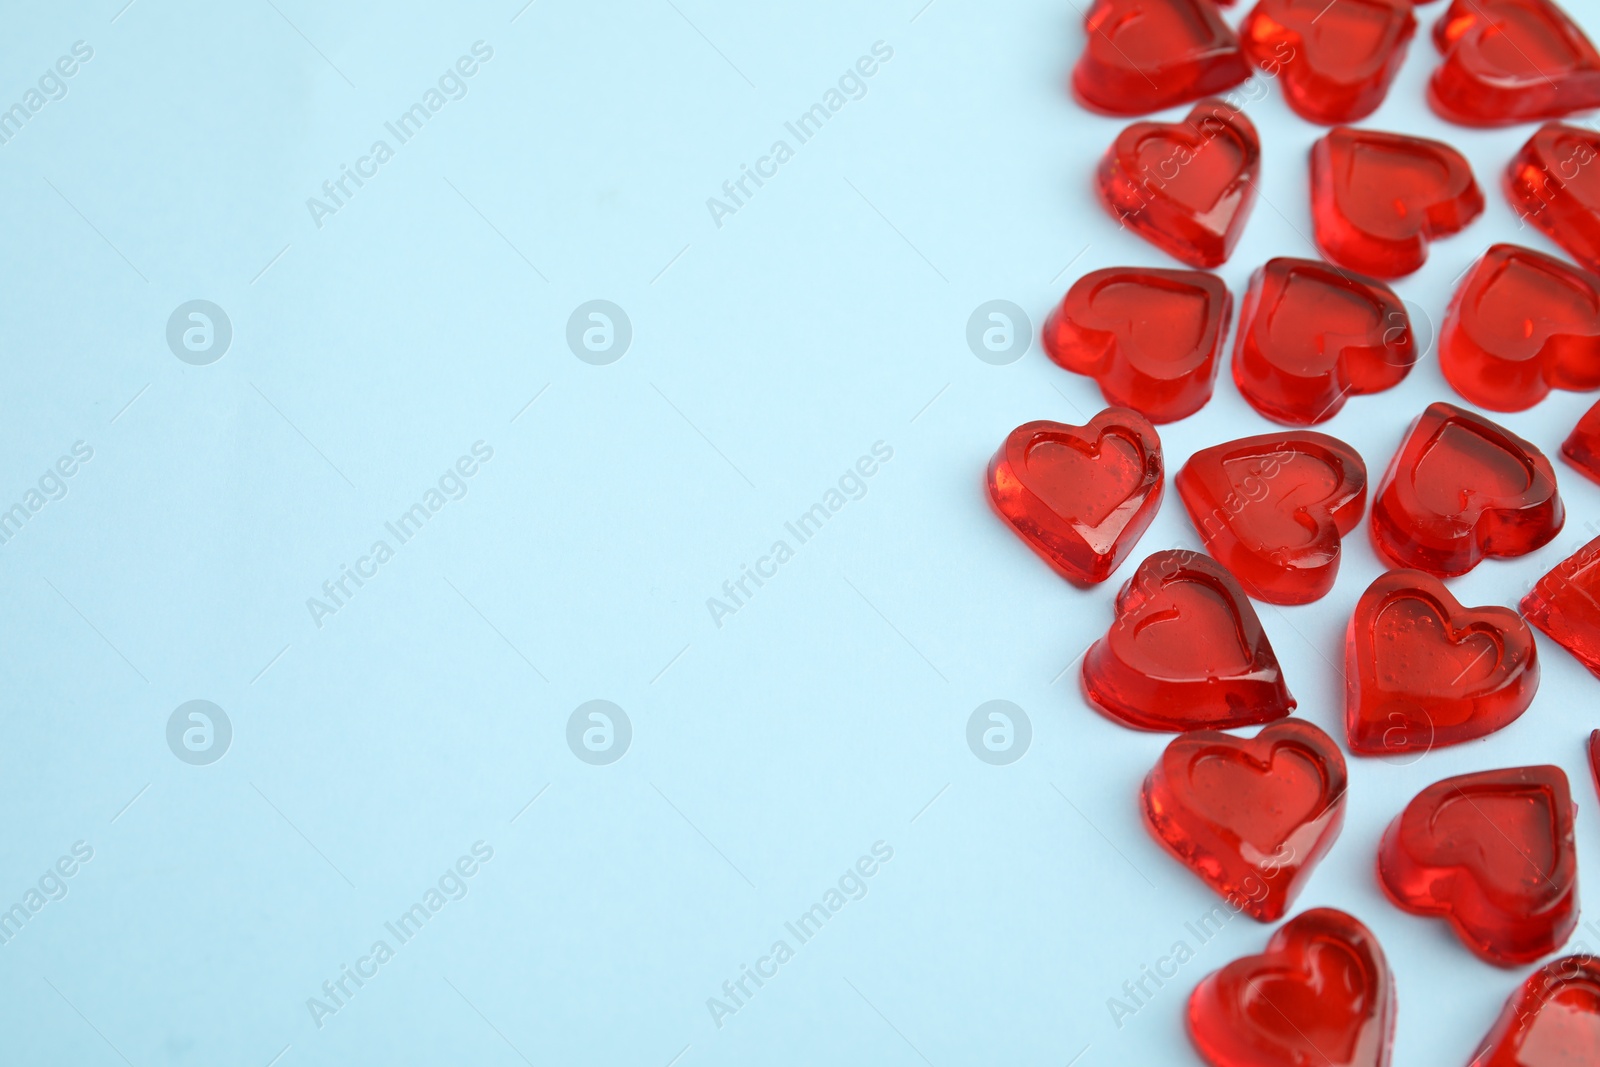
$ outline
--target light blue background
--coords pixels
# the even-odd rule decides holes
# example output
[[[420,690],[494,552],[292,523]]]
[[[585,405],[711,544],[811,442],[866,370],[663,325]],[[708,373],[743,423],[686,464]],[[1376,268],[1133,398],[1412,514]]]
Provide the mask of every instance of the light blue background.
[[[1116,580],[1087,593],[1064,585],[990,514],[980,489],[984,463],[1011,426],[1036,417],[1080,422],[1102,405],[1096,388],[1031,352],[1010,367],[980,363],[963,340],[969,313],[987,299],[1015,300],[1037,323],[1075,277],[1098,266],[1172,263],[1112,223],[1090,195],[1092,166],[1123,122],[1087,114],[1064,91],[1084,35],[1071,3],[954,0],[748,5],[672,0],[340,4],[116,0],[13,9],[0,45],[0,106],[9,106],[80,39],[95,55],[0,153],[7,255],[0,293],[0,502],[13,503],[78,439],[95,454],[0,553],[4,905],[82,839],[95,855],[0,953],[0,1060],[17,1064],[674,1063],[1191,1063],[1181,1020],[1188,989],[1206,972],[1265,943],[1267,928],[1239,918],[1120,1030],[1105,1005],[1215,900],[1141,830],[1134,794],[1167,738],[1125,731],[1090,711],[1076,688],[1076,656],[1107,627]],[[1443,927],[1383,902],[1371,872],[1380,830],[1418,789],[1449,774],[1526,762],[1558,762],[1575,785],[1584,885],[1599,881],[1600,827],[1582,753],[1597,683],[1543,638],[1544,684],[1532,711],[1500,735],[1404,766],[1352,759],[1349,824],[1299,903],[1349,908],[1380,935],[1399,982],[1398,1066],[1465,1062],[1519,976],[1473,960]],[[1484,217],[1396,288],[1438,321],[1455,277],[1494,239],[1552,247],[1516,221],[1497,189],[1500,170],[1530,131],[1449,128],[1422,107],[1434,3],[1387,103],[1367,125],[1443,137],[1469,154],[1490,201]],[[1315,606],[1260,609],[1304,716],[1339,733],[1343,624],[1379,566],[1365,537],[1351,537],[1337,589]],[[1311,255],[1304,155],[1316,136],[1271,87],[1249,110],[1264,139],[1263,200],[1224,276],[1239,297],[1251,270],[1272,255]],[[480,439],[495,456],[338,614],[315,627],[305,604]],[[894,457],[739,613],[715,626],[704,604],[880,440]],[[305,203],[481,39],[494,58],[320,230]],[[744,1008],[717,1027],[705,1005],[879,840],[895,856]],[[881,40],[894,58],[733,217],[714,226],[705,203]],[[320,1030],[305,1006],[480,839],[495,857]],[[1569,529],[1531,559],[1485,565],[1452,585],[1465,603],[1505,603],[1599,528],[1600,489],[1560,465]],[[1410,417],[1449,392],[1431,356],[1391,394],[1354,400],[1324,428],[1358,446],[1377,480]],[[1207,409],[1162,431],[1170,471],[1201,446],[1269,428],[1224,377]],[[1035,735],[1020,763],[989,767],[965,747],[967,716],[994,697],[1025,707]],[[635,340],[620,363],[591,367],[565,347],[568,314],[595,297],[626,308]],[[194,297],[226,308],[235,338],[219,363],[190,367],[165,346],[168,314]],[[635,737],[619,763],[590,767],[565,745],[568,714],[594,697],[626,708]],[[200,697],[226,709],[235,737],[221,762],[193,768],[166,748],[172,709]],[[1561,394],[1503,422],[1553,454],[1591,397]],[[1170,498],[1139,551],[1195,541]]]

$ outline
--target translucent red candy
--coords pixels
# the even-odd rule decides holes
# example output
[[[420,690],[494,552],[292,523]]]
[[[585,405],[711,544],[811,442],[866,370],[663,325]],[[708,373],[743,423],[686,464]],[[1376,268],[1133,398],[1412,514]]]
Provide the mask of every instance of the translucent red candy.
[[[1469,1067],[1571,1067],[1600,1064],[1600,958],[1590,955],[1574,955],[1552,961],[1529,976],[1508,1000],[1499,1017],[1470,1062]]]
[[[1505,173],[1503,185],[1507,198],[1520,218],[1534,225],[1590,270],[1600,270],[1600,167],[1591,166],[1600,154],[1600,133],[1588,128],[1549,122],[1537,130],[1512,160]]]
[[[1107,403],[1137,410],[1155,423],[1171,422],[1198,411],[1212,396],[1217,354],[1223,343],[1231,310],[1231,297],[1222,279],[1205,272],[1124,267],[1094,271],[1075,281],[1041,332],[1045,351],[1053,361],[1068,370],[1096,378]]]
[[[1445,55],[1429,82],[1428,98],[1435,111],[1450,121],[1473,126],[1497,126],[1560,116],[1600,105],[1600,55],[1579,27],[1557,5],[1547,0],[1454,0],[1434,28],[1435,43]]]
[[[1317,600],[1331,589],[1339,569],[1342,537],[1359,523],[1365,506],[1366,468],[1359,455],[1345,443],[1314,430],[1253,436],[1204,449],[1191,456],[1175,477],[1176,488],[1209,553],[1230,570],[1250,595],[1273,603],[1296,604]]]
[[[1600,729],[1596,729],[1591,733],[1588,745],[1588,753],[1591,770],[1597,790],[1600,791]]]
[[[1545,254],[1511,244],[1497,244],[1489,248],[1460,281],[1446,314],[1439,341],[1440,370],[1458,393],[1476,405],[1499,411],[1518,411],[1534,405],[1553,389],[1588,390],[1600,387],[1600,278]]]
[[[1563,457],[1574,467],[1594,481],[1600,482],[1600,402],[1588,409],[1564,442],[1561,449]]]
[[[1522,599],[1519,607],[1527,621],[1562,646],[1594,674],[1600,677],[1600,538],[1595,538],[1542,577]]]
[[[1240,41],[1246,57],[1268,75],[1278,78],[1289,106],[1309,121],[1327,124],[1355,121],[1372,113],[1381,103],[1401,64],[1417,25],[1410,0],[1347,0],[1333,5],[1324,0],[1261,0],[1240,25]]]
[[[1537,690],[1540,674],[1534,637],[1518,613],[1500,606],[1464,608],[1438,579],[1418,570],[1396,570],[1380,575],[1362,595],[1348,624],[1346,640],[1346,728],[1351,751],[1369,755],[1410,753],[1479,738],[1505,727],[1525,712]]]
[[[1250,72],[1233,31],[1223,21],[1210,0],[1095,0],[1085,16],[1086,46],[1072,74],[1072,88],[1080,101],[1093,109],[1116,115],[1144,114],[1219,93],[1246,80]]]
[[[1238,959],[1202,980],[1191,994],[1187,1011],[1190,1036],[1202,1058],[1213,1067],[1388,1067],[1396,1018],[1395,987],[1385,957],[1374,935],[1354,917],[1335,909],[1319,908],[1301,913],[1274,933],[1262,954]]]
[[[1159,508],[1163,483],[1162,453],[1157,431],[1144,417],[1129,409],[1107,408],[1082,427],[1047,421],[1029,422],[1012,431],[990,461],[987,477],[989,496],[996,510],[1024,541],[1066,578],[1085,583],[1103,582],[1131,550]]]
[[[1415,914],[1444,917],[1470,950],[1491,963],[1508,967],[1531,962],[1564,944],[1577,925],[1577,869],[1573,824],[1575,810],[1564,771],[1552,765],[1487,771],[1445,779],[1420,792],[1386,830],[1380,848],[1378,871],[1381,886],[1396,905]]]
[[[1404,135],[1339,127],[1314,143],[1311,154],[1311,189],[1313,232],[1318,247],[1333,263],[1380,278],[1397,278],[1419,269],[1426,260],[1429,241],[1459,232],[1482,212],[1485,200],[1465,157],[1442,142]]]
[[[1483,417],[1450,404],[1434,403],[1413,423],[1374,496],[1370,520],[1375,542],[1380,551],[1402,567],[1414,567],[1444,578],[1465,573],[1487,556],[1510,557],[1529,553],[1554,539],[1566,517],[1549,460],[1533,445]]]
[[[1099,165],[1097,177],[1099,196],[1119,222],[1177,259],[1193,267],[1208,268],[1222,264],[1232,252],[1254,204],[1260,167],[1260,142],[1254,126],[1244,114],[1218,99],[1200,101],[1182,123],[1138,122],[1127,127],[1118,136]]]
[[[1418,356],[1404,302],[1387,286],[1373,279],[1356,276],[1317,260],[1275,258],[1254,271],[1241,310],[1232,363],[1235,382],[1248,402],[1268,418],[1294,425],[1310,425],[1334,417],[1349,395],[1377,392],[1394,386],[1406,377]]]
[[[1179,731],[1204,727],[1222,728],[1263,723],[1286,716],[1295,707],[1259,618],[1233,575],[1207,556],[1184,550],[1164,550],[1146,558],[1116,596],[1112,627],[1084,654],[1082,681],[1088,698],[1114,719],[1138,729]]]
[[[1174,737],[1145,781],[1141,795],[1146,828],[1168,851],[1234,906],[1263,922],[1277,921],[1288,910],[1313,868],[1337,838],[1343,823],[1347,784],[1345,763],[1336,743],[1313,724],[1296,718],[1266,725],[1254,738],[1241,738],[1218,731],[1194,731]]]

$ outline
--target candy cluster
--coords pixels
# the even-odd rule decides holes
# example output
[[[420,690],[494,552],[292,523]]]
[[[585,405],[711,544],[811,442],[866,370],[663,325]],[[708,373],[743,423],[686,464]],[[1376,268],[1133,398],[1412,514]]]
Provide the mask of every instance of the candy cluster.
[[[1261,167],[1260,137],[1250,118],[1219,95],[1260,70],[1275,78],[1296,114],[1331,128],[1309,151],[1312,238],[1324,259],[1274,258],[1255,270],[1241,299],[1230,367],[1241,395],[1282,431],[1218,443],[1193,454],[1174,476],[1175,489],[1207,552],[1160,550],[1139,562],[1115,599],[1112,625],[1082,658],[1082,686],[1093,706],[1131,729],[1176,732],[1139,792],[1146,828],[1162,846],[1216,892],[1262,923],[1281,921],[1341,832],[1348,794],[1346,757],[1335,739],[1301,718],[1251,600],[1298,605],[1325,597],[1338,577],[1342,540],[1363,523],[1389,567],[1360,597],[1345,633],[1345,745],[1356,757],[1417,752],[1489,736],[1527,712],[1540,683],[1535,627],[1600,676],[1600,537],[1544,575],[1516,610],[1461,605],[1441,579],[1465,574],[1488,557],[1520,557],[1552,541],[1566,519],[1553,464],[1537,447],[1472,409],[1437,401],[1419,415],[1372,489],[1364,459],[1345,442],[1308,428],[1332,418],[1350,398],[1396,387],[1419,360],[1408,309],[1386,282],[1420,269],[1432,242],[1468,228],[1486,204],[1469,162],[1449,144],[1353,126],[1383,102],[1418,26],[1411,0],[1259,0],[1234,32],[1213,0],[1096,0],[1085,15],[1086,45],[1070,79],[1077,100],[1100,113],[1133,116],[1193,103],[1183,122],[1136,121],[1117,136],[1097,168],[1096,191],[1113,218],[1190,269],[1110,267],[1073,282],[1042,330],[1046,354],[1065,370],[1095,378],[1109,406],[1082,427],[1040,420],[1012,430],[988,466],[989,499],[1003,520],[1060,574],[1074,583],[1103,583],[1126,561],[1161,505],[1166,475],[1157,425],[1194,415],[1210,401],[1235,298],[1210,270],[1228,260],[1253,211]],[[1573,257],[1575,264],[1511,243],[1491,246],[1459,279],[1439,336],[1439,362],[1447,383],[1476,409],[1524,411],[1555,389],[1600,390],[1600,197],[1600,132],[1548,120],[1509,161],[1500,184],[1513,208]],[[1441,919],[1470,952],[1499,967],[1527,966],[1562,948],[1578,924],[1574,805],[1566,775],[1556,766],[1519,766],[1453,777],[1424,787],[1388,826],[1373,864],[1384,895],[1402,910]],[[1215,1067],[1388,1065],[1397,1009],[1396,988],[1379,942],[1359,920],[1335,909],[1311,909],[1278,926],[1262,954],[1235,961],[1198,983],[1188,1003],[1188,1029],[1198,1053]],[[1426,90],[1432,110],[1454,124],[1486,127],[1556,119],[1600,105],[1600,52],[1552,0],[1453,0],[1432,27],[1440,58]],[[1600,958],[1575,954],[1544,965],[1513,993],[1471,1063],[1477,1067],[1600,1065]],[[1595,404],[1560,450],[1570,466],[1600,483],[1600,404]],[[1588,749],[1600,780],[1600,729]],[[1256,725],[1253,738],[1222,731]]]

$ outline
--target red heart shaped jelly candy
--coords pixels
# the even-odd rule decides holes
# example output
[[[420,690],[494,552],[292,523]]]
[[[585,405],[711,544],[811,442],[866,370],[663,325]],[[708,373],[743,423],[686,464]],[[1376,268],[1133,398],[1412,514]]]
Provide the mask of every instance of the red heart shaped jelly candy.
[[[1600,105],[1600,55],[1580,28],[1557,5],[1547,0],[1455,0],[1435,27],[1435,42],[1445,54],[1428,85],[1428,100],[1436,112],[1448,120],[1468,126],[1497,126],[1560,116]]]
[[[1600,154],[1600,133],[1588,128],[1550,122],[1536,131],[1509,164],[1502,183],[1508,200],[1521,219],[1530,222],[1590,270],[1600,270],[1600,167],[1591,166]]]
[[[1566,515],[1549,461],[1535,446],[1481,416],[1449,404],[1434,403],[1413,423],[1374,495],[1371,524],[1375,543],[1383,553],[1402,567],[1414,567],[1444,578],[1465,573],[1487,556],[1507,557],[1524,555],[1551,541],[1561,529]]]
[[[1131,408],[1157,423],[1178,420],[1200,409],[1212,395],[1216,356],[1224,341],[1232,299],[1222,279],[1204,272],[1123,267],[1094,271],[1075,282],[1045,325],[1042,336],[1046,354],[1062,367],[1095,378],[1109,404]]]
[[[1482,212],[1485,200],[1466,159],[1448,144],[1411,136],[1339,127],[1315,143],[1311,153],[1312,212],[1314,236],[1319,249],[1334,263],[1381,278],[1397,278],[1419,269],[1426,260],[1429,241],[1458,232]]]
[[[1236,36],[1208,0],[1096,0],[1085,15],[1086,46],[1072,74],[1072,87],[1079,100],[1093,109],[1118,116],[1143,114],[1195,100],[1240,84],[1250,75]]]
[[[1036,551],[1067,579],[1090,583],[1104,581],[1131,550],[1159,508],[1163,481],[1161,445],[1156,430],[1144,417],[1129,409],[1107,408],[1082,427],[1047,421],[1029,422],[1012,431],[990,461],[987,477],[989,496],[998,513]]]
[[[1562,455],[1570,464],[1591,479],[1600,483],[1600,401],[1587,410],[1562,445]]]
[[[1508,1000],[1499,1017],[1468,1067],[1576,1067],[1600,1063],[1600,958],[1590,955],[1574,955],[1552,961],[1530,975]]]
[[[1534,250],[1508,244],[1492,245],[1465,275],[1451,300],[1440,336],[1440,366],[1448,382],[1467,400],[1492,410],[1515,411],[1530,407],[1556,388],[1582,391],[1600,387],[1600,278]]]
[[[1234,577],[1208,556],[1183,550],[1164,550],[1146,558],[1116,596],[1113,626],[1084,654],[1082,682],[1090,700],[1116,720],[1139,729],[1179,731],[1201,727],[1232,727],[1266,722],[1286,716],[1296,706],[1283,681],[1277,660],[1253,607]]]
[[[1277,77],[1291,108],[1309,121],[1327,124],[1355,121],[1372,113],[1384,99],[1417,26],[1410,0],[1345,0],[1333,5],[1324,0],[1261,0],[1240,25],[1241,44],[1247,58],[1270,77]]]
[[[1181,734],[1171,741],[1144,783],[1141,796],[1146,827],[1167,850],[1236,908],[1263,922],[1275,921],[1287,911],[1314,867],[1336,840],[1343,823],[1346,794],[1346,765],[1336,743],[1313,724],[1296,718],[1269,724],[1249,740],[1209,729]]]
[[[1402,301],[1388,286],[1315,260],[1276,258],[1255,271],[1242,305],[1233,358],[1233,376],[1246,400],[1268,418],[1295,425],[1315,424],[1335,416],[1349,395],[1386,390],[1405,379],[1417,357],[1409,316]]]
[[[1296,604],[1317,600],[1331,589],[1338,571],[1342,537],[1359,523],[1365,505],[1366,469],[1359,455],[1342,441],[1314,431],[1253,436],[1204,449],[1190,457],[1175,477],[1176,488],[1209,553],[1233,573],[1250,595],[1273,603]]]
[[[1202,980],[1190,997],[1187,1026],[1198,1052],[1213,1067],[1388,1067],[1396,1015],[1394,984],[1384,955],[1374,935],[1356,919],[1336,909],[1318,908],[1300,914],[1275,932],[1262,955],[1240,958]]]
[[[1564,771],[1551,765],[1487,771],[1445,779],[1420,792],[1390,825],[1382,838],[1378,864],[1379,881],[1394,904],[1415,914],[1445,917],[1468,948],[1492,964],[1512,966],[1530,962],[1560,947],[1577,924],[1577,869],[1573,825],[1574,808]]]
[[[1200,101],[1182,124],[1136,122],[1121,132],[1101,162],[1098,172],[1098,194],[1118,221],[1179,260],[1194,267],[1212,268],[1226,261],[1238,239],[1254,204],[1260,167],[1260,143],[1254,126],[1243,113],[1217,99]]]
[[[1529,622],[1563,647],[1593,673],[1600,677],[1600,538],[1596,538],[1541,577],[1520,603],[1521,612]]]
[[[1507,726],[1525,711],[1536,693],[1540,674],[1533,634],[1518,613],[1500,606],[1465,609],[1439,580],[1417,569],[1385,572],[1362,594],[1349,623],[1346,639],[1346,727],[1351,750],[1370,755],[1407,753],[1479,738]]]

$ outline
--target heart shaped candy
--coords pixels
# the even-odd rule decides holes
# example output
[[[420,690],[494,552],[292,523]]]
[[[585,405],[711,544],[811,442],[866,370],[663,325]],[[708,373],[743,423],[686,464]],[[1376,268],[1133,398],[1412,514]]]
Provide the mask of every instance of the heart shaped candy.
[[[1600,401],[1586,411],[1564,442],[1561,449],[1562,455],[1570,464],[1592,480],[1600,483]]]
[[[1199,982],[1188,1004],[1188,1029],[1198,1052],[1213,1067],[1388,1067],[1396,1015],[1394,984],[1384,955],[1374,935],[1354,917],[1334,909],[1318,908],[1300,914],[1275,932],[1262,954],[1236,960]]]
[[[1410,0],[1345,0],[1333,5],[1324,0],[1261,0],[1240,25],[1240,41],[1246,57],[1270,77],[1277,77],[1291,108],[1309,121],[1327,124],[1355,121],[1372,113],[1380,105],[1401,63],[1417,25]]]
[[[1107,634],[1088,649],[1083,659],[1082,680],[1088,699],[1116,720],[1138,729],[1178,731],[1203,727],[1231,727],[1261,723],[1284,717],[1296,706],[1283,681],[1277,660],[1253,608],[1235,578],[1208,556],[1183,550],[1164,550],[1146,558],[1116,596],[1114,621]]]
[[[1175,477],[1176,488],[1209,553],[1230,570],[1251,595],[1276,604],[1308,603],[1326,594],[1335,582],[1341,554],[1341,538],[1359,523],[1365,505],[1366,469],[1359,455],[1346,444],[1323,433],[1304,431],[1253,436],[1204,449],[1190,457]]]
[[[1600,278],[1542,253],[1511,244],[1494,244],[1466,273],[1451,300],[1440,336],[1440,367],[1449,383],[1467,400],[1492,410],[1517,411],[1532,406],[1555,388],[1585,391],[1600,387]]]
[[[1072,87],[1079,100],[1092,109],[1115,115],[1144,114],[1218,93],[1244,81],[1250,74],[1236,37],[1208,0],[1096,0],[1085,15],[1086,46],[1072,74]]]
[[[1600,134],[1589,128],[1550,122],[1536,131],[1509,164],[1502,183],[1507,197],[1520,218],[1533,224],[1590,270],[1600,270],[1600,168],[1592,165],[1600,155]]]
[[[1244,114],[1218,99],[1199,102],[1182,124],[1138,122],[1121,131],[1098,168],[1098,192],[1113,218],[1189,266],[1208,268],[1225,263],[1237,241],[1254,204],[1260,167],[1260,142],[1254,126]]]
[[[1232,363],[1235,382],[1251,406],[1273,420],[1296,425],[1314,424],[1334,417],[1350,395],[1383,391],[1403,381],[1418,357],[1409,317],[1403,302],[1387,285],[1314,260],[1276,257],[1254,272],[1242,305]]]
[[[1445,779],[1421,791],[1387,829],[1380,847],[1377,875],[1386,893],[1396,905],[1415,914],[1444,917],[1469,949],[1485,960],[1505,967],[1528,963],[1560,947],[1577,925],[1577,869],[1573,825],[1574,807],[1564,771],[1551,765],[1487,771]]]
[[[1600,959],[1592,955],[1574,955],[1552,961],[1529,976],[1508,1000],[1494,1025],[1468,1067],[1570,1067],[1600,1063]]]
[[[1523,555],[1551,541],[1561,529],[1566,515],[1549,461],[1535,446],[1481,416],[1449,404],[1434,403],[1413,423],[1374,496],[1371,519],[1374,541],[1381,552],[1400,566],[1417,568],[1443,578],[1466,573],[1487,556],[1507,557]]]
[[[1012,431],[989,462],[987,481],[990,500],[1002,518],[1058,572],[1071,580],[1090,583],[1104,581],[1131,550],[1159,508],[1163,481],[1161,445],[1154,427],[1136,411],[1108,407],[1083,427],[1046,421],[1029,422]]]
[[[1145,825],[1158,842],[1234,907],[1263,922],[1275,921],[1287,911],[1315,865],[1331,847],[1342,827],[1346,797],[1346,766],[1336,743],[1312,723],[1291,718],[1265,726],[1253,739],[1207,730],[1179,734],[1168,746],[1144,783],[1141,795]]]
[[[1542,576],[1520,602],[1521,612],[1529,622],[1563,647],[1593,673],[1600,677],[1600,538],[1595,538]]]
[[[1359,754],[1376,755],[1422,751],[1479,738],[1505,727],[1525,711],[1536,693],[1540,675],[1536,647],[1530,628],[1516,612],[1500,606],[1465,609],[1439,580],[1417,569],[1385,572],[1362,594],[1348,626],[1346,641],[1346,727],[1351,750]]]
[[[1048,357],[1067,370],[1094,377],[1109,404],[1131,408],[1157,423],[1178,420],[1200,409],[1212,395],[1216,357],[1226,333],[1232,298],[1222,280],[1205,272],[1123,267],[1093,271],[1076,281],[1047,321],[1041,336]]]
[[[1397,278],[1419,269],[1426,260],[1429,241],[1458,232],[1482,212],[1485,199],[1464,156],[1443,142],[1397,134],[1338,127],[1314,144],[1311,154],[1312,225],[1317,246],[1334,263],[1378,277]]]
[[[1455,0],[1434,27],[1435,42],[1445,54],[1428,85],[1428,99],[1434,110],[1447,120],[1470,126],[1496,126],[1555,117],[1600,105],[1600,55],[1580,28],[1551,0]]]

